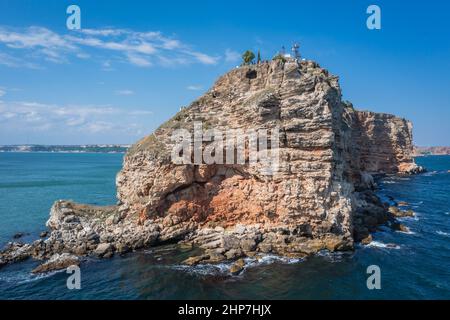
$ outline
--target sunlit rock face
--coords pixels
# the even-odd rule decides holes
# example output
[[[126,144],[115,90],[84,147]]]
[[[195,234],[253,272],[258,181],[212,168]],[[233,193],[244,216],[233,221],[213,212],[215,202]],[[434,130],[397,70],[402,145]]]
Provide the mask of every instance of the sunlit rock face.
[[[239,67],[220,77],[210,90],[131,148],[125,157],[123,167],[117,177],[117,195],[119,202],[116,206],[100,207],[57,201],[52,208],[47,225],[51,231],[49,237],[30,244],[13,243],[0,253],[0,266],[30,257],[49,261],[37,270],[62,267],[76,256],[94,255],[103,258],[141,248],[174,242],[204,249],[202,254],[187,258],[186,263],[214,262],[258,254],[273,253],[291,257],[301,257],[326,249],[331,251],[352,249],[354,241],[370,242],[370,233],[378,226],[394,219],[372,190],[375,186],[374,173],[414,173],[420,171],[413,161],[412,126],[408,121],[391,115],[355,110],[350,103],[342,101],[338,78],[311,61],[297,61],[289,59]],[[172,135],[183,128],[190,136],[199,122],[203,130],[216,130],[207,142],[201,137],[187,143],[191,147],[198,143],[203,154],[218,142],[218,131],[225,133],[232,129],[247,133],[253,131],[271,132],[267,147],[276,153],[278,165],[268,170],[263,162],[251,163],[252,153],[244,150],[241,161],[223,162],[196,161],[187,164],[174,162],[174,154],[178,141]],[[233,147],[225,151],[222,160],[229,154],[237,155],[238,150]],[[219,144],[214,153],[225,148]],[[182,153],[190,161],[192,155]],[[266,149],[259,148],[258,155]]]
[[[125,158],[124,166],[117,178],[118,196],[123,211],[139,217],[140,221],[162,221],[162,237],[178,236],[214,248],[223,249],[228,237],[233,237],[234,249],[271,251],[283,254],[307,253],[325,248],[332,250],[351,247],[353,242],[352,212],[358,204],[354,195],[355,186],[364,185],[368,173],[390,173],[411,171],[415,166],[411,156],[412,146],[411,126],[409,122],[391,115],[357,111],[348,103],[342,102],[338,78],[311,61],[268,61],[257,65],[239,67],[221,77],[209,91],[155,131],[132,147]],[[212,164],[174,165],[170,156],[175,143],[170,139],[174,130],[184,128],[192,131],[194,122],[202,122],[203,127],[219,129],[224,132],[229,129],[257,130],[261,129],[274,130],[278,127],[280,134],[279,153],[280,165],[272,175],[261,174],[258,165],[242,164]],[[244,238],[253,245],[243,249],[239,242]],[[208,234],[203,240],[201,234]]]

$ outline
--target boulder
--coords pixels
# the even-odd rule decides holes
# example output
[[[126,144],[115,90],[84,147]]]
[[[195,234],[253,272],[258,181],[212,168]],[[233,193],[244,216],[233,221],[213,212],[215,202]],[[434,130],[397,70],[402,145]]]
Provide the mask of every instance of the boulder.
[[[95,255],[101,258],[107,258],[111,257],[114,253],[114,248],[112,244],[108,243],[100,243],[97,247],[94,252]]]
[[[77,265],[77,267],[80,263],[80,259],[76,256],[68,253],[63,253],[61,254],[55,254],[46,262],[40,265],[33,270],[31,271],[34,273],[43,273],[51,271],[59,270],[64,269],[68,267],[73,265]]]
[[[205,260],[209,259],[209,256],[207,255],[201,255],[197,256],[193,256],[188,258],[181,263],[192,266],[197,264]]]
[[[361,240],[361,244],[366,245],[372,242],[373,238],[371,237],[373,236],[369,234],[367,237]]]
[[[233,275],[237,275],[242,272],[245,266],[245,261],[242,259],[240,259],[236,261],[236,262],[231,265],[230,269],[230,273]]]
[[[402,224],[398,222],[394,222],[392,225],[392,228],[397,231],[408,233],[410,232],[409,228]]]
[[[389,212],[395,216],[397,216],[399,214],[400,210],[398,207],[394,206],[390,206],[388,209]]]

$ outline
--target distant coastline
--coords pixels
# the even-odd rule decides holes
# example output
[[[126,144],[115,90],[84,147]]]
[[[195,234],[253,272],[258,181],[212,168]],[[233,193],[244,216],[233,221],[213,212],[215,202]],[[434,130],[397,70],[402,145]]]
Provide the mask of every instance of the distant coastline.
[[[5,152],[19,152],[24,153],[31,152],[54,153],[125,153],[132,145],[118,144],[97,144],[75,145],[35,145],[0,145],[0,153]],[[414,146],[414,157],[438,155],[450,155],[450,146],[436,146],[432,147]]]
[[[427,147],[423,147],[415,146],[414,149],[414,156],[422,156],[441,155],[450,155],[450,147],[448,146],[441,146]]]
[[[15,152],[26,153],[31,152],[54,153],[125,153],[131,145],[109,144],[94,144],[92,145],[4,145],[0,146],[0,152]]]

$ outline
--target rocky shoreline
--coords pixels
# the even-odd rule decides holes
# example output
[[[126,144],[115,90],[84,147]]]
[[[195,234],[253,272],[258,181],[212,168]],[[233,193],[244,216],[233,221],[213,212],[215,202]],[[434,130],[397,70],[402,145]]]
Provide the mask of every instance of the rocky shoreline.
[[[79,204],[68,201],[58,201],[53,205],[47,224],[49,235],[30,244],[10,243],[0,254],[0,266],[30,258],[44,262],[34,272],[44,272],[80,262],[79,257],[91,256],[106,258],[136,250],[171,243],[202,249],[202,254],[193,253],[184,263],[191,265],[202,263],[216,263],[226,260],[236,261],[232,274],[243,268],[241,258],[263,254],[274,254],[287,257],[301,258],[323,250],[334,251],[354,250],[355,243],[370,243],[372,233],[381,225],[388,225],[395,229],[403,229],[395,218],[407,213],[392,208],[381,202],[374,192],[376,176],[386,174],[416,174],[423,170],[413,160],[412,126],[409,121],[387,114],[355,110],[350,102],[343,101],[338,78],[312,61],[276,60],[253,65],[244,65],[223,75],[207,93],[182,110],[153,133],[139,141],[127,151],[123,167],[116,178],[118,205],[102,207]],[[250,164],[248,153],[244,154],[245,164],[200,163],[176,164],[170,158],[175,146],[172,136],[175,130],[184,129],[191,134],[194,122],[201,122],[205,128],[214,128],[223,133],[229,129],[246,131],[256,129],[279,130],[279,167],[268,175],[262,171],[260,163]],[[209,141],[201,141],[201,150],[210,147]]]
[[[245,266],[244,258],[267,254],[274,254],[290,258],[303,258],[323,250],[333,251],[346,251],[354,249],[354,242],[344,242],[342,238],[326,236],[318,239],[313,239],[304,231],[279,228],[268,230],[258,225],[240,225],[227,229],[220,227],[197,230],[192,225],[161,220],[157,222],[137,224],[123,218],[118,206],[101,207],[82,205],[67,201],[57,201],[52,207],[47,225],[50,231],[48,239],[40,239],[28,244],[17,242],[10,242],[0,253],[0,267],[10,263],[17,263],[30,258],[44,262],[31,271],[35,273],[40,273],[64,269],[72,265],[79,265],[84,257],[92,257],[105,259],[141,249],[167,244],[168,240],[198,253],[200,248],[202,253],[187,258],[183,263],[189,265],[235,261],[230,268],[230,274],[238,274]],[[407,228],[400,223],[397,218],[415,216],[412,210],[405,211],[398,208],[407,205],[400,202],[395,206],[390,206],[379,199],[371,189],[357,194],[358,208],[354,214],[354,241],[366,245],[372,241],[372,233],[376,232],[380,226],[389,226],[392,230],[408,232]],[[183,236],[182,240],[177,241],[179,236]],[[171,223],[171,229],[166,227]]]

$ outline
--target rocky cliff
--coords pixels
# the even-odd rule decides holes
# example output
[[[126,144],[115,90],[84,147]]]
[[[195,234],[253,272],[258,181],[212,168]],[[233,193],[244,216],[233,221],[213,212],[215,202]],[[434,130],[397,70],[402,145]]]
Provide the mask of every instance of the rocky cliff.
[[[408,121],[389,114],[377,113],[366,111],[355,111],[353,117],[353,126],[355,146],[359,155],[360,170],[365,172],[376,173],[413,173],[417,170],[420,170],[414,162],[412,149],[413,151],[412,124]]]
[[[85,206],[61,201],[54,204],[48,226],[52,231],[48,239],[15,248],[11,245],[1,259],[5,263],[18,259],[14,252],[45,259],[56,253],[70,253],[80,256],[94,253],[104,257],[134,249],[169,242],[182,242],[204,249],[204,254],[188,259],[187,263],[212,262],[269,252],[287,256],[303,256],[325,249],[332,251],[352,249],[354,241],[366,238],[376,225],[387,222],[390,218],[387,209],[372,192],[374,173],[411,173],[418,170],[412,159],[412,128],[409,122],[391,115],[356,111],[351,104],[342,101],[338,78],[311,61],[274,61],[236,68],[220,78],[208,92],[132,147],[125,157],[123,168],[117,177],[118,206],[105,208]],[[175,130],[185,129],[192,134],[194,123],[201,123],[203,129],[214,129],[212,136],[217,137],[217,131],[224,132],[233,129],[248,132],[252,130],[277,131],[279,165],[268,174],[261,167],[262,163],[250,163],[250,153],[244,153],[244,163],[213,163],[175,164],[172,158],[176,141],[171,138]],[[206,151],[212,142],[200,141],[201,150]]]

